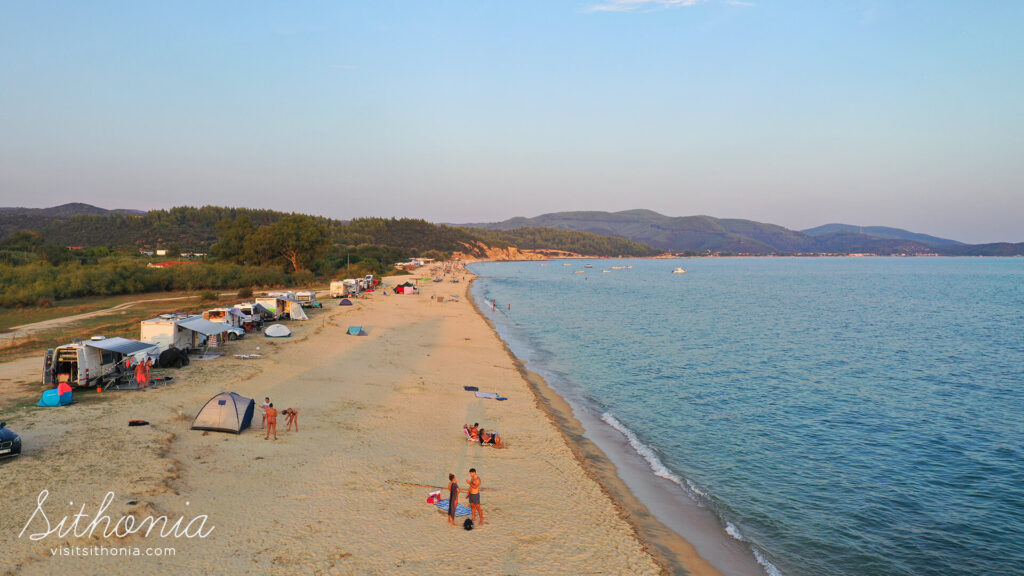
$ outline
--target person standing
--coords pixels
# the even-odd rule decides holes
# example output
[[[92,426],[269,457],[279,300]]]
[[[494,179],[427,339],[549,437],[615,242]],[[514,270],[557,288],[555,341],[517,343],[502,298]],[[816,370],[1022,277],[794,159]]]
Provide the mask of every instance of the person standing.
[[[262,416],[261,425],[261,429],[264,429],[266,427],[267,415],[267,410],[270,405],[269,397],[265,397],[264,401],[261,406]]]
[[[152,377],[151,372],[153,364],[152,359],[147,356],[146,360],[144,361],[145,367],[145,378],[147,386],[152,382]]]
[[[138,388],[142,390],[146,388],[147,381],[146,380],[146,370],[144,362],[139,362],[135,368],[135,376]]]
[[[480,489],[482,482],[481,478],[479,477],[475,468],[469,469],[470,477],[467,482],[469,487],[468,490],[468,497],[471,509],[471,518],[475,521],[479,514],[478,525],[484,525],[483,516],[480,501]]]
[[[273,404],[274,403],[270,403],[266,410],[267,430],[265,439],[269,439],[272,430],[273,431],[274,439],[277,440],[276,431],[276,420],[278,413]]]
[[[453,473],[449,473],[449,502],[448,515],[450,526],[456,526],[455,522],[459,493],[459,487]]]

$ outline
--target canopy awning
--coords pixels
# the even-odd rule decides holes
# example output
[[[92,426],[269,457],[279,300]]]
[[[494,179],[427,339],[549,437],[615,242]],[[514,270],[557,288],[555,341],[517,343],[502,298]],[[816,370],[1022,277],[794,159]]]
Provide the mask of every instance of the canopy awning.
[[[200,317],[184,320],[179,322],[180,327],[200,333],[209,336],[218,335],[231,330],[230,326],[222,322],[212,322]]]
[[[82,343],[87,346],[117,353],[129,355],[157,347],[153,344],[119,337],[112,337],[100,340],[90,340]]]

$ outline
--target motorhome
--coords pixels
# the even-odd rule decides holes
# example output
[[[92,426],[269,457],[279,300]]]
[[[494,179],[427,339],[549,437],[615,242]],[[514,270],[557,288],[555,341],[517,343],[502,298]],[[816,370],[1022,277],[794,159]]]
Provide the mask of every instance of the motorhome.
[[[333,280],[330,285],[330,298],[339,298],[347,296],[348,294],[345,284],[345,281],[341,280]]]
[[[316,297],[317,295],[316,291],[308,290],[310,291],[302,291],[296,292],[296,300],[300,303],[302,307],[309,308],[313,308],[320,307],[320,305],[317,301]]]
[[[226,337],[231,340],[232,335],[236,338],[244,334],[244,330],[224,323],[211,322],[198,315],[189,315],[182,313],[173,313],[142,321],[140,339],[145,342],[156,344],[161,352],[172,346],[178,349],[188,352],[206,347],[210,342],[210,337],[214,337],[219,341]]]
[[[132,369],[126,364],[129,359],[132,365],[142,361],[148,356],[155,359],[159,352],[157,345],[119,337],[107,338],[98,335],[89,340],[70,343],[47,350],[44,361],[43,384],[53,386],[61,382],[66,382],[73,387],[103,387],[130,382],[134,376]]]
[[[223,323],[227,325],[244,331],[244,326],[247,321],[251,321],[249,317],[243,313],[237,308],[217,308],[205,311],[202,315],[203,319],[207,320],[211,322]],[[238,337],[238,333],[231,331],[228,337],[233,340]]]

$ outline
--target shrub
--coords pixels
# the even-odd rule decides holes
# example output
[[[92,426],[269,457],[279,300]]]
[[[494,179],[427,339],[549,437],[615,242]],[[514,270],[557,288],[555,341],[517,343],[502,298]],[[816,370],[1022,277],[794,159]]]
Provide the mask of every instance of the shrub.
[[[237,292],[237,297],[241,299],[245,299],[252,298],[253,294],[253,291],[251,287],[243,287]]]

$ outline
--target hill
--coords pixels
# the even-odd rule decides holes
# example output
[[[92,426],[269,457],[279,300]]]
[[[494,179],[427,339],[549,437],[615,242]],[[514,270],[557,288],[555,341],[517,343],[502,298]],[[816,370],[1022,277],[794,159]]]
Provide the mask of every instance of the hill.
[[[918,233],[914,233],[902,229],[877,226],[858,226],[843,224],[828,224],[801,231],[805,234],[816,237],[828,236],[839,232],[859,234],[875,238],[884,239],[907,240],[934,247],[961,246],[966,245],[961,242]]]
[[[865,227],[837,224],[830,224],[801,232],[787,229],[777,225],[739,219],[721,219],[705,216],[670,217],[648,210],[639,209],[612,213],[595,211],[550,213],[531,218],[519,217],[495,223],[471,224],[466,226],[502,231],[541,227],[582,231],[622,237],[674,253],[704,253],[768,255],[773,254],[829,254],[838,253],[974,255],[1024,255],[1024,244],[991,244],[974,246],[947,239],[886,227]]]

